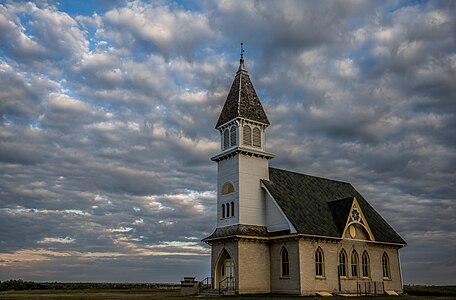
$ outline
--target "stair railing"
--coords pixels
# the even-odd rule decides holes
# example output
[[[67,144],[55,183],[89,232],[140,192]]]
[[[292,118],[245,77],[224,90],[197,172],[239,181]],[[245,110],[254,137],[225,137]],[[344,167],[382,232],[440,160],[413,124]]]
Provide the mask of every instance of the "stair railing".
[[[226,277],[220,281],[219,284],[219,294],[223,293],[221,292],[223,291],[234,290],[235,288],[235,278],[233,277]]]
[[[201,281],[200,282],[200,286],[201,290],[213,289],[213,277],[207,277]]]

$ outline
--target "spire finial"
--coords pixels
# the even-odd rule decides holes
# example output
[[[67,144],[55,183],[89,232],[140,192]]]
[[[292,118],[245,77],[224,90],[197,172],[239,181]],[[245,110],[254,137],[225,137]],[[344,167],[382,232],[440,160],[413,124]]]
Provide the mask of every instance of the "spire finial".
[[[243,60],[243,55],[244,51],[243,47],[243,43],[241,41],[241,47],[240,58],[242,62]]]
[[[243,44],[241,41],[240,54],[240,63],[238,71],[236,74],[237,74],[242,71],[247,72],[247,71],[244,64],[244,51]]]

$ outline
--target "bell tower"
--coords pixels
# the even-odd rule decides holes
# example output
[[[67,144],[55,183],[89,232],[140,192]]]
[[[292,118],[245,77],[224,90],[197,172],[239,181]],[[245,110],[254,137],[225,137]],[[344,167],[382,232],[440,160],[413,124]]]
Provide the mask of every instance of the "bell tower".
[[[217,228],[240,224],[266,226],[265,204],[262,195],[260,184],[261,179],[269,180],[269,160],[275,155],[266,151],[265,142],[265,130],[270,124],[252,83],[244,62],[243,51],[241,43],[241,54],[239,67],[215,128],[221,133],[220,153],[211,158],[217,165]]]

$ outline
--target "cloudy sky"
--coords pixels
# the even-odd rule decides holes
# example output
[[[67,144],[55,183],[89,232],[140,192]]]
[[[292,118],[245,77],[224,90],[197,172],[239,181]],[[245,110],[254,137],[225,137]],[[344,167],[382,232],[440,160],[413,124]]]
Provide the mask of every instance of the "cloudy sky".
[[[0,1],[0,280],[15,278],[43,281],[176,282],[191,274],[201,279],[209,275],[210,248],[200,241],[215,229],[215,187],[216,165],[208,159],[219,151],[219,136],[214,127],[239,63],[239,43],[244,42],[247,69],[272,124],[267,131],[267,150],[278,155],[269,163],[275,167],[351,182],[409,244],[401,252],[404,283],[456,284],[456,33],[456,1],[130,1],[43,1],[34,2]]]

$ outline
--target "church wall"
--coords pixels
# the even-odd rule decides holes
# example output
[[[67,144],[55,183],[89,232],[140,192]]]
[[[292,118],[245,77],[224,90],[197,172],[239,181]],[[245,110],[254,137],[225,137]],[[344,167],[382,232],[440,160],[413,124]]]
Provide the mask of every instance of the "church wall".
[[[267,243],[263,242],[245,240],[241,240],[238,242],[239,252],[239,293],[271,293],[270,284],[270,272],[269,247]]]
[[[270,245],[270,268],[271,292],[273,293],[296,294],[300,294],[300,274],[299,251],[299,241],[279,241],[277,242],[272,242]],[[281,252],[283,246],[287,249],[289,256],[289,268],[290,274],[288,278],[281,278]]]
[[[239,155],[239,180],[240,184],[239,188],[240,198],[239,208],[240,212],[239,221],[242,224],[266,226],[265,213],[266,208],[262,196],[262,191],[260,187],[260,179],[268,179],[269,175],[268,160],[251,156]]]
[[[217,227],[222,227],[237,224],[239,223],[239,179],[238,175],[239,169],[239,156],[234,156],[234,157],[220,161],[218,162],[217,191]],[[232,201],[235,203],[235,212],[234,217],[222,218],[222,212],[221,205]],[[221,195],[222,186],[227,182],[230,182],[234,187],[235,191],[233,193],[226,195]]]
[[[383,283],[385,290],[394,290],[398,292],[402,292],[402,284],[400,274],[398,255],[398,249],[370,245],[364,241],[345,239],[339,242],[332,242],[312,240],[300,240],[301,282],[301,295],[312,295],[320,291],[332,292],[339,292],[338,265],[338,255],[342,248],[347,252],[347,277],[341,277],[340,282],[341,292],[357,293],[357,284],[363,291],[369,286],[373,290],[375,280],[378,293],[383,293]],[[324,277],[316,276],[315,269],[315,252],[319,246],[324,254]],[[382,266],[381,258],[385,251],[390,259],[391,279],[383,279]],[[362,253],[366,250],[369,256],[370,278],[362,278],[362,272],[361,265]],[[354,248],[359,256],[358,271],[359,277],[353,277],[351,273],[351,254]]]
[[[300,240],[300,253],[301,285],[301,294],[306,295],[314,295],[318,291],[334,292],[338,290],[338,284],[337,269],[338,263],[337,259],[338,247],[336,243],[319,243],[315,241]],[[315,277],[315,253],[318,247],[322,249],[324,256],[325,268],[323,277]]]

